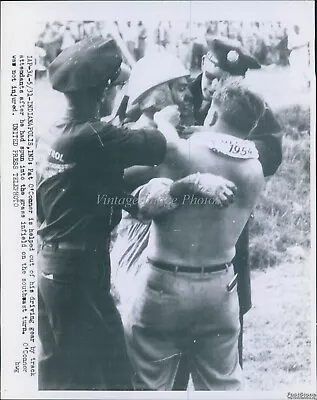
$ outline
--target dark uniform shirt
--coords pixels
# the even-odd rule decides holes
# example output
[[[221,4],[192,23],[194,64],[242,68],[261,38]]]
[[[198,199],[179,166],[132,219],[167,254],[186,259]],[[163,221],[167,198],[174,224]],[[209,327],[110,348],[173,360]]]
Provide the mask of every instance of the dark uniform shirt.
[[[56,137],[51,146],[47,148],[47,156],[41,161],[38,169],[39,173],[39,181],[37,192],[38,217],[41,224],[38,234],[45,241],[59,240],[76,241],[100,240],[108,235],[121,219],[121,208],[129,210],[126,194],[122,192],[123,169],[135,165],[153,165],[161,163],[165,155],[166,149],[166,141],[164,137],[159,131],[137,130],[133,132],[123,128],[117,128],[97,120],[92,120],[87,122],[75,121],[67,117],[63,122],[55,125],[52,134]]]

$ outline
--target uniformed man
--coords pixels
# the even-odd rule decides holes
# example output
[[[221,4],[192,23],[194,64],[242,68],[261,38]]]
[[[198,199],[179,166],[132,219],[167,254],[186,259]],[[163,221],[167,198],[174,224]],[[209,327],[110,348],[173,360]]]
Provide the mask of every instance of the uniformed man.
[[[40,389],[101,390],[131,390],[131,369],[127,355],[120,317],[110,294],[109,240],[111,231],[120,221],[121,209],[125,207],[132,213],[134,202],[122,190],[123,169],[136,164],[152,166],[161,162],[164,158],[169,142],[159,130],[130,130],[116,128],[100,121],[99,116],[100,101],[105,88],[115,81],[120,72],[121,58],[120,51],[113,40],[105,40],[98,36],[85,39],[66,49],[49,65],[49,75],[53,89],[64,93],[68,103],[68,107],[65,118],[52,127],[52,135],[55,139],[47,149],[47,154],[38,167],[39,182],[37,189],[38,218],[41,225],[38,231],[41,243],[38,256],[39,276],[39,334],[42,346],[42,353],[39,363],[39,385]]]
[[[202,57],[202,63],[201,65],[202,71],[191,84],[190,88],[193,98],[195,121],[195,125],[203,125],[212,100],[212,97],[218,84],[218,80],[223,80],[230,76],[238,76],[243,77],[249,69],[259,69],[261,66],[256,59],[245,50],[237,40],[221,38],[213,38],[210,43],[210,51]]]

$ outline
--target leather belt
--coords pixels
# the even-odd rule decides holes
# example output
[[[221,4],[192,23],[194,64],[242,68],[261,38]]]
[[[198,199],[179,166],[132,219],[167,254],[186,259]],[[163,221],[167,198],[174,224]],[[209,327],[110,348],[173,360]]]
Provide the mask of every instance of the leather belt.
[[[228,269],[232,264],[231,263],[226,263],[217,265],[201,267],[184,266],[180,266],[150,259],[149,257],[148,259],[153,266],[162,270],[173,272],[178,273],[176,272],[195,273],[209,273],[216,272]]]

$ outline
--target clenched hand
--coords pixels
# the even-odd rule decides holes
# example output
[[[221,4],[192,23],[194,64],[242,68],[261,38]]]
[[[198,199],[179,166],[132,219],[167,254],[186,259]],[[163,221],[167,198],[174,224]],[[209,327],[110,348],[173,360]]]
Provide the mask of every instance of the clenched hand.
[[[158,126],[162,123],[168,123],[174,126],[175,127],[179,124],[180,120],[180,113],[177,105],[171,105],[164,108],[160,111],[154,114],[154,121]]]

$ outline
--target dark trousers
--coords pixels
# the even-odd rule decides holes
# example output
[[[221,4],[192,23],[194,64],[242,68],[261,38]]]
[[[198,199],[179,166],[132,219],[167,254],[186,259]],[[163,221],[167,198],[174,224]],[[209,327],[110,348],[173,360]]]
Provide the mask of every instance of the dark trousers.
[[[39,275],[39,334],[42,347],[42,353],[39,360],[39,390],[132,390],[131,382],[132,370],[126,352],[126,348],[120,316],[116,308],[112,297],[109,292],[109,279],[110,267],[107,254],[89,253],[80,251],[43,248],[38,255]]]

